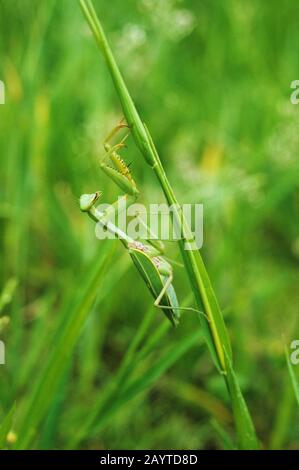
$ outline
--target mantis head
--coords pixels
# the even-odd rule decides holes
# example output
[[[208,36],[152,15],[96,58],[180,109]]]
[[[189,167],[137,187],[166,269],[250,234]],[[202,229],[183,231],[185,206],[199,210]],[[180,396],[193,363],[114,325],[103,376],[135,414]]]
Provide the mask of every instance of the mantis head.
[[[80,196],[80,207],[81,211],[86,212],[88,212],[98,199],[101,197],[102,193],[98,191],[97,192],[90,194],[84,194]]]

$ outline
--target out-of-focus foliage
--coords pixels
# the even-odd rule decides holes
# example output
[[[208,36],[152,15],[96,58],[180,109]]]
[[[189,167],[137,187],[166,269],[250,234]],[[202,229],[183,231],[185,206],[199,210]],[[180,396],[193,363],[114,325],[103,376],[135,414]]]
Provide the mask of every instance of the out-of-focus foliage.
[[[152,300],[119,243],[96,241],[92,223],[78,211],[79,194],[101,189],[107,202],[115,201],[117,190],[97,169],[103,138],[121,117],[120,108],[107,71],[98,54],[76,1],[0,0],[0,78],[6,85],[6,104],[0,106],[0,286],[6,293],[0,312],[11,320],[0,324],[0,339],[6,342],[6,366],[0,366],[0,418],[4,420],[16,401],[15,430],[23,422],[30,402],[54,354],[62,351],[61,363],[55,362],[61,376],[56,387],[49,378],[46,410],[38,426],[37,437],[29,445],[35,448],[65,448],[74,444],[79,448],[221,448],[227,446],[226,434],[234,440],[227,397],[221,378],[216,375],[200,336],[193,336],[199,324],[193,314],[185,314],[179,328],[172,331],[161,313],[150,308]],[[230,331],[238,374],[260,438],[266,448],[299,448],[298,412],[284,357],[284,344],[298,337],[299,185],[299,106],[290,104],[290,82],[299,78],[298,33],[299,10],[295,1],[181,0],[95,0],[96,4],[136,104],[154,137],[180,202],[203,202],[205,240],[202,250]],[[164,198],[129,138],[126,156],[141,190],[143,203],[161,202]],[[175,284],[181,301],[190,293],[184,273],[178,266],[175,270]],[[98,407],[98,428],[89,430],[79,442],[75,436]],[[73,327],[64,348],[61,336],[75,312],[79,312]],[[146,332],[132,346],[142,321]],[[169,256],[178,258],[172,243],[167,249]],[[100,270],[94,286],[90,280],[98,265]],[[88,303],[97,298],[92,310]],[[17,443],[26,438],[18,434]]]

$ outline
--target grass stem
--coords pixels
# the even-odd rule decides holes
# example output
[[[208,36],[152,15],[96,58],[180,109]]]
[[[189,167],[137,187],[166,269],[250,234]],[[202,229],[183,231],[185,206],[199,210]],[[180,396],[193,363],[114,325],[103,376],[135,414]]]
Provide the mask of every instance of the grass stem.
[[[116,62],[101,24],[91,1],[87,0],[78,0],[84,14],[97,43],[103,55],[109,70],[121,103],[124,115],[133,135],[135,142],[146,162],[154,171],[160,186],[163,191],[168,204],[173,208],[172,215],[174,223],[181,227],[182,239],[178,242],[183,260],[198,308],[204,310],[205,316],[199,316],[204,335],[213,359],[217,368],[223,374],[229,393],[233,410],[239,442],[239,447],[245,449],[253,449],[258,447],[255,431],[233,367],[232,352],[228,334],[216,296],[213,289],[206,269],[199,250],[185,250],[185,244],[194,242],[194,238],[190,228],[182,214],[172,187],[165,172],[152,138],[146,126],[142,121],[132,99]]]

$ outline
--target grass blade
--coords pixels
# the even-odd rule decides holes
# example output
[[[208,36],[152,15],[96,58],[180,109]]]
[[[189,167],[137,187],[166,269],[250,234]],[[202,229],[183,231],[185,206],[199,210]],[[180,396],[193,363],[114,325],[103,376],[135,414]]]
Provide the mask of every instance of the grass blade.
[[[216,296],[213,289],[205,266],[199,251],[185,249],[185,242],[192,242],[194,238],[189,226],[181,215],[180,207],[165,172],[149,131],[141,119],[138,113],[118,67],[98,17],[90,0],[79,0],[80,5],[97,43],[104,57],[112,78],[121,103],[126,120],[131,129],[135,142],[146,162],[154,171],[168,203],[172,206],[174,222],[182,228],[183,239],[179,241],[180,250],[193,292],[199,309],[203,309],[207,317],[199,316],[204,335],[214,361],[218,369],[222,371],[230,396],[238,435],[241,448],[257,448],[258,446],[253,424],[235,374],[232,364],[232,355],[229,337]]]
[[[254,426],[252,421],[245,401],[241,391],[237,377],[231,363],[230,358],[226,354],[227,371],[226,382],[231,399],[231,403],[233,411],[239,448],[242,450],[248,449],[253,450],[259,449],[259,446],[256,437]]]
[[[14,403],[13,405],[7,414],[1,422],[0,427],[0,449],[6,448],[7,444],[7,436],[9,432],[11,429],[15,413],[16,407]]]
[[[180,343],[173,346],[166,351],[155,364],[146,369],[142,375],[136,379],[129,380],[119,395],[109,407],[103,412],[91,433],[92,434],[98,433],[117,411],[129,401],[141,393],[153,386],[154,383],[181,357],[191,348],[196,344],[199,343],[202,336],[200,332],[196,331],[182,340]]]
[[[102,279],[111,259],[111,249],[107,255],[101,255],[96,263],[93,262],[88,274],[83,277],[78,286],[78,294],[75,298],[75,302],[65,311],[57,330],[56,341],[51,354],[36,382],[36,384],[25,409],[18,430],[19,439],[16,447],[19,449],[27,449],[35,435],[38,427],[54,398],[64,373],[69,363],[69,359],[73,351],[91,308],[99,291],[99,286]]]

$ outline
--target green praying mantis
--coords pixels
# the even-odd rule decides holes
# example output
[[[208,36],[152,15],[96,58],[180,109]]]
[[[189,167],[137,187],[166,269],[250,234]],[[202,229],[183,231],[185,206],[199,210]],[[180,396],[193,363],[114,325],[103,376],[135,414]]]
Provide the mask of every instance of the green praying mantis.
[[[90,194],[83,194],[80,198],[80,207],[81,211],[86,212],[95,221],[121,241],[123,245],[130,255],[133,262],[155,300],[154,305],[161,309],[175,327],[179,322],[181,310],[199,311],[192,308],[179,306],[175,290],[173,286],[173,270],[172,266],[163,256],[163,243],[154,237],[147,242],[134,240],[113,223],[111,221],[109,207],[106,211],[101,211],[95,206],[102,194],[100,191]],[[121,121],[119,125],[115,127],[105,140],[104,145],[105,153],[100,163],[101,170],[125,193],[121,198],[121,203],[118,207],[118,210],[124,210],[130,204],[136,201],[139,195],[139,191],[128,166],[118,153],[119,150],[125,146],[125,141],[129,133],[117,144],[113,145],[109,143],[117,133],[121,129],[128,126]],[[149,228],[146,226],[147,232],[152,234]]]

